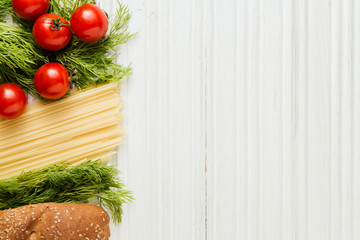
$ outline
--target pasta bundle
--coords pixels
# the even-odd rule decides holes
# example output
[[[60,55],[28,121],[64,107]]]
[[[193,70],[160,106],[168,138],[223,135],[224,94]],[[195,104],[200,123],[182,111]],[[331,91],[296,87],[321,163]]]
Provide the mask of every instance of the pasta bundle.
[[[39,169],[50,164],[66,161],[76,164],[87,160],[100,158],[114,154],[117,147],[122,143],[123,135],[123,130],[121,127],[122,116],[120,110],[122,103],[119,92],[119,85],[115,83],[111,83],[89,89],[83,92],[77,91],[70,96],[60,101],[48,103],[40,102],[32,103],[28,105],[25,113],[17,119],[13,120],[0,120],[0,177],[5,178],[17,175],[25,170]]]

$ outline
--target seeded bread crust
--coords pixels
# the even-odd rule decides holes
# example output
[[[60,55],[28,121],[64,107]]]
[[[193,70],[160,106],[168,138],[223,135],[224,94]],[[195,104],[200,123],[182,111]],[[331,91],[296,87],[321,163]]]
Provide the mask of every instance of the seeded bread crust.
[[[30,205],[8,210],[0,211],[0,240],[11,240],[108,240],[110,236],[109,222],[110,220],[109,215],[101,208],[97,206],[89,204],[65,203],[43,203],[39,204]]]

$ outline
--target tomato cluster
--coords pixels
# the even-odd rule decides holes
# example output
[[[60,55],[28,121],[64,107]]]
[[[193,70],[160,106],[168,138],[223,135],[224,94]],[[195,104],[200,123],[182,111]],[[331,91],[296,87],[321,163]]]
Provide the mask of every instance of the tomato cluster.
[[[50,0],[12,0],[12,6],[15,13],[21,18],[31,21],[35,21],[33,27],[33,36],[36,43],[42,48],[49,51],[57,51],[65,48],[70,42],[72,37],[72,33],[79,39],[86,42],[95,42],[104,37],[108,29],[108,19],[105,13],[99,7],[94,4],[84,4],[78,7],[71,16],[70,23],[62,17],[51,13],[47,13],[50,5]],[[58,99],[64,96],[67,92],[69,88],[69,78],[67,69],[59,63],[52,62],[44,65],[37,70],[34,79],[34,86],[38,93],[43,97],[49,99]],[[19,117],[24,111],[27,101],[25,93],[20,87],[15,84],[10,83],[0,84],[0,117],[7,119],[13,119]]]
[[[56,51],[64,48],[71,41],[71,30],[81,41],[92,42],[96,42],[106,35],[108,27],[108,20],[106,15],[99,7],[94,4],[83,4],[75,10],[71,18],[70,23],[60,16],[53,14],[45,14],[38,17],[33,27],[33,33],[34,39],[40,47],[50,51]]]

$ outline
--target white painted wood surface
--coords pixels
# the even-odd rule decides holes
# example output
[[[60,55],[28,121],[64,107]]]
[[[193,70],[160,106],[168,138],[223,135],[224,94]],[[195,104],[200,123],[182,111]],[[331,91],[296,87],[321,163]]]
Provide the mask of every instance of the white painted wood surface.
[[[112,239],[147,240],[360,240],[360,191],[359,187],[360,157],[360,2],[354,0],[132,0],[125,0],[133,15],[129,29],[140,34],[121,50],[120,62],[132,62],[134,74],[123,86],[122,93],[125,99],[125,125],[127,129],[126,143],[120,149],[118,161],[125,182],[134,192],[136,201],[126,209],[123,223],[113,231]],[[102,5],[111,12],[114,1],[102,0]]]

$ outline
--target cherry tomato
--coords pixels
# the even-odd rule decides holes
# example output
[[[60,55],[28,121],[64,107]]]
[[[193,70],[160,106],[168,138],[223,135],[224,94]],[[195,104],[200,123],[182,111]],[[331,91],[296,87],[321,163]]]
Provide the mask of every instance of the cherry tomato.
[[[25,93],[18,85],[11,83],[0,84],[0,116],[6,119],[13,119],[19,117],[24,111],[27,103],[27,99]]]
[[[28,20],[35,20],[41,15],[46,13],[48,9],[50,4],[50,0],[12,0],[12,5],[13,9],[17,15],[21,18]]]
[[[34,39],[39,46],[47,50],[52,51],[56,51],[61,49],[65,47],[69,42],[71,38],[71,32],[68,21],[61,17],[57,15],[53,14],[44,14],[37,19],[33,27],[33,35]]]
[[[108,20],[106,15],[99,7],[94,4],[83,4],[75,10],[71,18],[70,22],[71,28],[74,34],[80,39],[87,42],[94,42],[99,40],[106,34],[108,27]]]
[[[67,69],[62,65],[58,63],[47,63],[39,68],[36,73],[34,79],[34,84],[37,91],[40,95],[48,99],[58,99],[64,96],[67,92],[69,88],[69,78]]]

